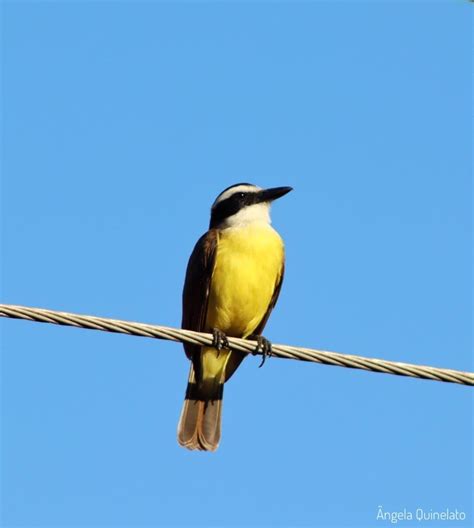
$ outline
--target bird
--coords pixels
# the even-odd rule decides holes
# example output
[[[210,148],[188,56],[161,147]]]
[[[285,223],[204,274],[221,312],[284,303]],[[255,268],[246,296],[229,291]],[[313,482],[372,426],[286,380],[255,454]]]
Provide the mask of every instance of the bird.
[[[285,253],[283,239],[271,225],[270,208],[274,201],[292,191],[292,187],[277,187],[265,189],[251,183],[237,183],[223,190],[212,203],[209,229],[196,243],[187,266],[182,298],[182,329],[213,333],[212,346],[202,346],[188,343],[184,344],[185,352],[191,363],[184,403],[178,425],[178,444],[191,450],[214,451],[218,448],[221,436],[221,416],[224,383],[229,380],[247,354],[229,348],[227,336],[253,339],[257,342],[256,351],[263,351],[263,362],[271,350],[271,343],[261,335],[279,296],[285,271]]]

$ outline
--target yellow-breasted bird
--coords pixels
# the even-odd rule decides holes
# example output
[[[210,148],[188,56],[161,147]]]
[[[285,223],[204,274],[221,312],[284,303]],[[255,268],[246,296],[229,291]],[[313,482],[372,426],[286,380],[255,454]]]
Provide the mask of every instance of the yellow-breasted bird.
[[[283,279],[285,262],[284,245],[280,235],[272,228],[269,211],[271,203],[291,191],[292,187],[280,187],[264,189],[245,182],[229,187],[220,193],[212,205],[209,230],[197,241],[188,263],[183,293],[183,307],[182,328],[213,333],[214,339],[212,348],[184,343],[185,353],[191,361],[191,365],[185,399],[178,427],[178,442],[183,446],[190,449],[213,451],[218,448],[221,434],[221,414],[224,383],[231,377],[245,356],[242,352],[228,349],[227,336],[256,339],[265,356],[271,349],[271,345],[261,334],[280,292]]]

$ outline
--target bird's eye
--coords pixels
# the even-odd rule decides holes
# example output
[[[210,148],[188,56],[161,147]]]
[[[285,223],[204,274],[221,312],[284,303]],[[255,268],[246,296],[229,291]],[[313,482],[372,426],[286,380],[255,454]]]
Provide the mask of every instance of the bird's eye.
[[[239,196],[242,198],[244,198],[246,195],[246,193],[242,192],[238,194],[240,195]]]

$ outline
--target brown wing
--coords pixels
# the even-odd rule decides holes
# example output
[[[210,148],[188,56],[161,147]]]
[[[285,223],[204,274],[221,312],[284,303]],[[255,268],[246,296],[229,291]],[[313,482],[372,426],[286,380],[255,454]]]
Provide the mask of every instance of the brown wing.
[[[280,293],[284,275],[285,268],[285,264],[283,260],[281,272],[278,282],[276,284],[272,297],[265,314],[261,321],[253,333],[253,335],[261,335],[261,334],[278,299]],[[229,379],[238,367],[243,359],[245,358],[246,354],[235,351],[233,351],[226,367],[226,381]]]
[[[204,331],[211,280],[215,259],[218,235],[216,229],[211,229],[198,240],[190,257],[187,268],[182,300],[183,305],[182,328],[197,331]],[[185,352],[189,359],[193,359],[200,351],[200,346],[188,344],[184,344]]]

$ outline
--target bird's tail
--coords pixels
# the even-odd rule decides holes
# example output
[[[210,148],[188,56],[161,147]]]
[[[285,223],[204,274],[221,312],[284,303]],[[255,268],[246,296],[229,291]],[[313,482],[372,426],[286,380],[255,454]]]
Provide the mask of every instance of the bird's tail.
[[[218,376],[214,379],[204,380],[199,384],[197,383],[193,364],[191,366],[184,403],[178,426],[178,441],[180,445],[189,449],[194,450],[215,451],[219,444],[221,433],[221,419],[223,388],[223,376]]]

